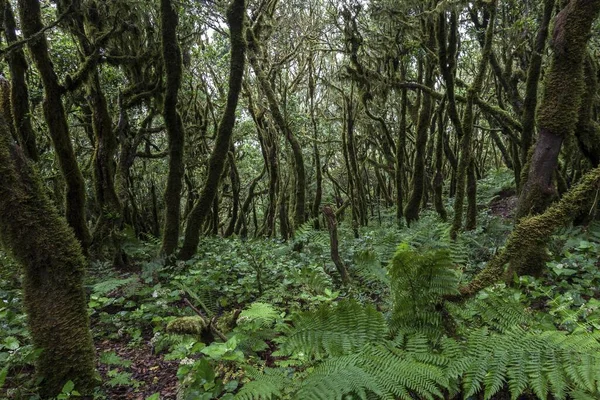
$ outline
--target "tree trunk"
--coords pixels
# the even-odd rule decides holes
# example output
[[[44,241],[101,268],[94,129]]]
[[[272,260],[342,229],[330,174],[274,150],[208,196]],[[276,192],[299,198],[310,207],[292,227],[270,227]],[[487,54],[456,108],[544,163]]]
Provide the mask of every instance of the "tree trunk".
[[[443,146],[445,126],[444,119],[444,108],[442,104],[439,109],[437,135],[435,147],[435,172],[433,180],[434,204],[435,210],[443,221],[447,221],[447,212],[443,203]]]
[[[455,240],[461,228],[462,224],[464,199],[467,191],[467,178],[469,174],[469,166],[472,161],[472,140],[474,128],[474,101],[482,87],[492,46],[492,41],[494,29],[496,9],[496,3],[492,2],[490,6],[491,10],[487,24],[484,47],[483,47],[481,59],[478,66],[477,74],[472,84],[468,89],[467,98],[467,102],[464,113],[461,128],[463,135],[460,141],[460,152],[457,171],[457,183],[454,207],[454,217],[450,235]]]
[[[535,133],[535,115],[537,103],[539,80],[542,68],[542,60],[547,38],[555,0],[544,0],[544,11],[542,20],[537,34],[534,48],[529,63],[526,85],[526,90],[523,107],[522,122],[523,129],[521,139],[520,165],[526,165],[529,152]]]
[[[432,110],[432,99],[430,93],[423,93],[421,109],[419,115],[415,143],[415,155],[411,187],[411,193],[404,211],[407,224],[411,223],[418,220],[421,202],[425,188],[425,156],[429,130],[431,122]],[[432,87],[434,83],[433,70],[433,63],[427,61],[424,84],[428,87]]]
[[[72,380],[77,390],[87,395],[97,383],[95,379],[95,352],[90,331],[86,297],[83,288],[85,261],[79,243],[65,220],[61,218],[46,196],[38,175],[30,166],[21,149],[10,145],[11,138],[6,125],[3,120],[0,124],[0,237],[4,246],[23,267],[23,288],[25,309],[28,316],[28,323],[35,348],[43,350],[36,361],[36,374],[40,380],[40,394],[45,398],[56,396],[68,380]]]
[[[578,119],[578,113],[585,87],[584,76],[584,58],[592,24],[600,12],[600,0],[572,0],[555,18],[552,46],[554,51],[550,68],[544,82],[544,92],[538,112],[538,124],[540,131],[529,165],[527,176],[518,203],[517,218],[542,213],[556,196],[556,191],[553,180],[553,175],[558,163],[558,156],[563,142],[575,129]]]
[[[25,38],[29,38],[36,34],[36,39],[28,42],[32,57],[40,74],[45,93],[43,104],[44,115],[60,165],[61,171],[67,185],[66,202],[66,216],[68,224],[73,228],[75,235],[80,242],[85,253],[90,245],[90,235],[85,216],[85,184],[74,153],[69,133],[69,129],[62,101],[62,95],[65,89],[60,85],[51,60],[45,35],[39,33],[42,29],[40,2],[36,0],[18,0],[20,20]]]
[[[37,148],[36,139],[31,123],[31,117],[29,105],[29,96],[26,78],[26,74],[28,66],[22,47],[18,47],[9,53],[7,57],[10,71],[11,83],[11,93],[10,93],[12,117],[14,128],[20,143],[27,156],[34,161],[38,161],[39,157],[39,153]],[[14,14],[10,2],[7,0],[5,5],[4,14],[4,29],[8,45],[17,42],[16,25]]]
[[[201,227],[210,210],[210,206],[217,192],[219,182],[224,166],[231,139],[236,118],[235,113],[241,89],[245,62],[245,51],[246,47],[243,32],[244,28],[245,6],[245,0],[233,0],[227,12],[227,20],[230,30],[231,52],[229,83],[228,95],[225,110],[219,123],[215,146],[209,159],[208,175],[198,201],[188,216],[183,245],[178,257],[183,260],[188,260],[195,254],[199,241]]]
[[[294,212],[294,226],[297,227],[305,222],[305,197],[306,181],[305,168],[301,145],[286,121],[281,111],[273,88],[264,70],[259,61],[260,47],[258,39],[250,28],[247,32],[247,39],[249,51],[249,60],[258,81],[267,99],[272,117],[279,131],[283,134],[291,148],[293,154],[295,181]]]
[[[332,209],[329,205],[325,205],[322,211],[325,217],[327,224],[330,237],[330,251],[331,257],[341,277],[343,283],[345,284],[349,283],[349,276],[348,271],[339,254],[339,247],[337,228],[337,224],[335,214]]]
[[[404,208],[403,201],[404,193],[403,186],[403,182],[405,174],[404,155],[406,146],[407,126],[407,122],[406,118],[408,98],[407,89],[403,88],[401,91],[400,120],[398,131],[398,136],[396,146],[395,182],[396,190],[396,222],[399,227],[402,225],[404,216],[403,212]],[[401,78],[404,82],[406,74],[406,67],[404,62],[401,67]]]
[[[224,237],[229,237],[233,235],[236,223],[238,219],[239,208],[240,198],[240,181],[239,172],[235,163],[233,145],[232,147],[232,151],[230,151],[228,157],[230,165],[230,169],[229,174],[232,187],[232,214],[227,229],[225,230]]]
[[[180,228],[181,194],[183,186],[184,164],[183,160],[184,152],[185,133],[181,117],[177,110],[178,94],[181,83],[182,69],[182,59],[177,37],[178,14],[170,0],[160,0],[161,14],[162,55],[166,74],[166,88],[163,109],[163,115],[167,131],[169,147],[169,166],[166,189],[164,197],[165,201],[165,216],[161,252],[168,257],[174,253],[178,244]]]

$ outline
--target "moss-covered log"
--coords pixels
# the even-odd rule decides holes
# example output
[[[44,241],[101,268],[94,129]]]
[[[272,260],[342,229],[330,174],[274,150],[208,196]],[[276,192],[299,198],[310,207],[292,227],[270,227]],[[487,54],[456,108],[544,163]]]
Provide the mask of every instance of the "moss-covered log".
[[[36,373],[40,379],[41,396],[45,398],[57,395],[68,380],[72,380],[77,390],[87,394],[96,383],[95,372],[95,358],[87,311],[87,303],[83,287],[85,261],[79,244],[70,228],[45,195],[36,171],[30,166],[22,150],[12,144],[6,124],[3,119],[0,123],[0,237],[3,245],[23,267],[23,288],[25,309],[34,346],[42,350],[36,362]]]
[[[557,16],[555,21],[552,42],[553,53],[551,65],[544,82],[544,92],[538,111],[537,119],[540,132],[529,161],[529,167],[520,197],[516,214],[518,218],[543,212],[557,195],[553,179],[554,172],[557,166],[559,153],[564,139],[573,133],[579,118],[578,114],[585,88],[584,75],[584,58],[592,24],[600,12],[600,0],[572,0]]]
[[[554,231],[560,227],[564,226],[583,213],[594,209],[600,187],[600,168],[595,168],[584,176],[578,185],[574,187],[563,196],[560,201],[553,204],[542,214],[521,219],[507,240],[507,244],[469,284],[461,289],[462,296],[468,296],[473,294],[505,277],[509,279],[515,274],[520,275],[539,275],[543,270],[546,259],[546,245]],[[509,264],[508,273],[504,272],[507,262]]]
[[[190,258],[195,254],[199,241],[201,228],[210,211],[211,205],[216,195],[220,179],[222,174],[236,119],[235,113],[242,85],[242,81],[245,65],[245,56],[246,44],[244,38],[245,0],[233,0],[227,12],[227,21],[229,26],[231,46],[230,57],[230,70],[228,86],[228,96],[224,112],[218,126],[216,142],[208,163],[208,175],[198,201],[188,216],[183,245],[179,254],[179,258],[186,260]]]

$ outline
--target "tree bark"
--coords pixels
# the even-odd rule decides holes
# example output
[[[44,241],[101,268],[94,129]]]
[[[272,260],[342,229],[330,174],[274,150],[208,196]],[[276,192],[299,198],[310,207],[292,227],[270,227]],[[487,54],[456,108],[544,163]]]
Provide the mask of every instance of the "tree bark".
[[[306,194],[306,175],[302,148],[297,138],[286,121],[281,111],[273,88],[262,66],[259,61],[260,47],[259,40],[251,29],[247,29],[247,38],[249,53],[249,60],[261,88],[266,96],[270,111],[274,121],[279,131],[283,134],[291,148],[294,162],[295,185],[294,206],[294,226],[297,227],[305,222]]]
[[[20,143],[27,156],[34,161],[38,161],[39,157],[39,152],[37,148],[36,137],[31,124],[31,117],[29,105],[29,96],[26,78],[26,73],[28,68],[28,64],[22,48],[17,48],[8,54],[7,60],[9,65],[11,80],[11,90],[10,97],[12,117],[14,128]],[[4,30],[8,45],[17,42],[16,25],[14,14],[10,2],[6,0],[4,12]]]
[[[215,146],[209,159],[208,175],[198,201],[188,216],[183,245],[178,256],[183,260],[188,260],[195,254],[199,241],[201,227],[210,210],[210,206],[217,193],[218,185],[222,174],[236,119],[235,112],[241,90],[245,63],[245,55],[246,47],[244,37],[245,0],[233,0],[227,12],[227,21],[230,29],[231,53],[227,103],[218,127]]]
[[[584,75],[584,58],[592,24],[600,12],[600,0],[573,0],[556,16],[552,43],[553,53],[551,65],[544,82],[544,92],[538,112],[539,136],[534,147],[527,174],[527,180],[524,184],[519,199],[516,218],[542,213],[557,196],[553,180],[553,175],[558,163],[558,156],[563,142],[575,129],[578,119],[578,113],[585,88]]]
[[[168,257],[174,253],[178,244],[180,228],[181,194],[183,186],[184,164],[183,160],[185,136],[182,120],[177,110],[178,94],[181,83],[182,69],[182,59],[177,37],[178,15],[171,0],[160,0],[161,14],[162,56],[166,74],[166,88],[163,106],[163,115],[167,131],[169,148],[169,166],[166,189],[164,197],[165,201],[165,216],[161,252]]]
[[[338,272],[340,275],[343,283],[345,284],[349,283],[349,276],[348,271],[339,254],[339,246],[337,230],[337,224],[335,214],[332,209],[329,205],[325,205],[322,211],[325,217],[327,224],[330,237],[330,252],[332,260],[334,263]]]
[[[469,174],[469,166],[472,160],[472,139],[474,128],[474,102],[482,88],[489,58],[492,46],[492,41],[495,21],[496,5],[495,1],[489,6],[491,8],[486,30],[484,47],[483,47],[481,59],[478,66],[477,74],[472,84],[468,89],[467,98],[467,102],[463,116],[463,120],[461,124],[461,128],[463,135],[460,141],[460,151],[457,172],[457,180],[456,193],[454,207],[454,217],[450,235],[455,240],[462,227],[463,209],[464,202],[467,190],[467,177]]]
[[[432,114],[432,97],[427,93],[423,93],[421,109],[419,113],[415,143],[415,154],[410,196],[404,211],[405,218],[408,225],[419,219],[420,206],[425,188],[425,156],[428,137],[428,132],[430,127]],[[433,72],[433,63],[429,61],[425,61],[428,65],[425,66],[426,71],[424,84],[428,87],[432,87],[434,83]]]
[[[544,11],[543,15],[536,38],[534,49],[529,62],[526,85],[526,90],[523,107],[522,122],[523,127],[521,139],[520,165],[526,165],[529,153],[535,133],[535,115],[537,103],[539,81],[542,68],[542,60],[547,38],[554,5],[557,0],[544,0]]]
[[[43,350],[36,361],[36,374],[40,380],[40,394],[45,398],[56,396],[68,380],[72,380],[77,390],[87,395],[97,383],[95,379],[95,351],[92,341],[83,282],[85,262],[79,243],[64,219],[60,216],[45,194],[37,173],[29,164],[21,149],[10,144],[10,135],[5,121],[0,121],[0,237],[4,246],[23,267],[23,283],[24,303],[28,318],[28,324],[35,348]]]
[[[37,35],[35,39],[28,42],[32,57],[40,74],[45,93],[43,104],[44,115],[54,146],[63,176],[67,185],[66,202],[66,216],[68,224],[73,228],[75,235],[81,244],[86,253],[90,243],[90,235],[85,216],[85,184],[74,153],[69,133],[69,129],[62,101],[62,95],[65,89],[60,85],[51,60],[49,56],[48,46],[45,35],[39,33],[42,29],[40,2],[36,0],[18,0],[20,18],[25,39]]]

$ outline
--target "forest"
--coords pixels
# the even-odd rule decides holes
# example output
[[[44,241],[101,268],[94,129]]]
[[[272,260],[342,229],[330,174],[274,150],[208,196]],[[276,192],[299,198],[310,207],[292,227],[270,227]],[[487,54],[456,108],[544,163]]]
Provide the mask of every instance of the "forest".
[[[600,41],[599,0],[0,0],[0,399],[200,400],[348,400],[600,400]]]

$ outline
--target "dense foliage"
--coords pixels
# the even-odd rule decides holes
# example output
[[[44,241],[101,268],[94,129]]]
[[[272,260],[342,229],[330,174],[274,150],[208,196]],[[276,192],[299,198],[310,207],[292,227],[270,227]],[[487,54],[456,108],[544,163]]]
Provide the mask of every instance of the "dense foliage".
[[[600,399],[600,224],[597,220],[600,182],[599,69],[598,65],[600,0],[338,0],[181,0],[0,0],[0,399],[394,399]]]

